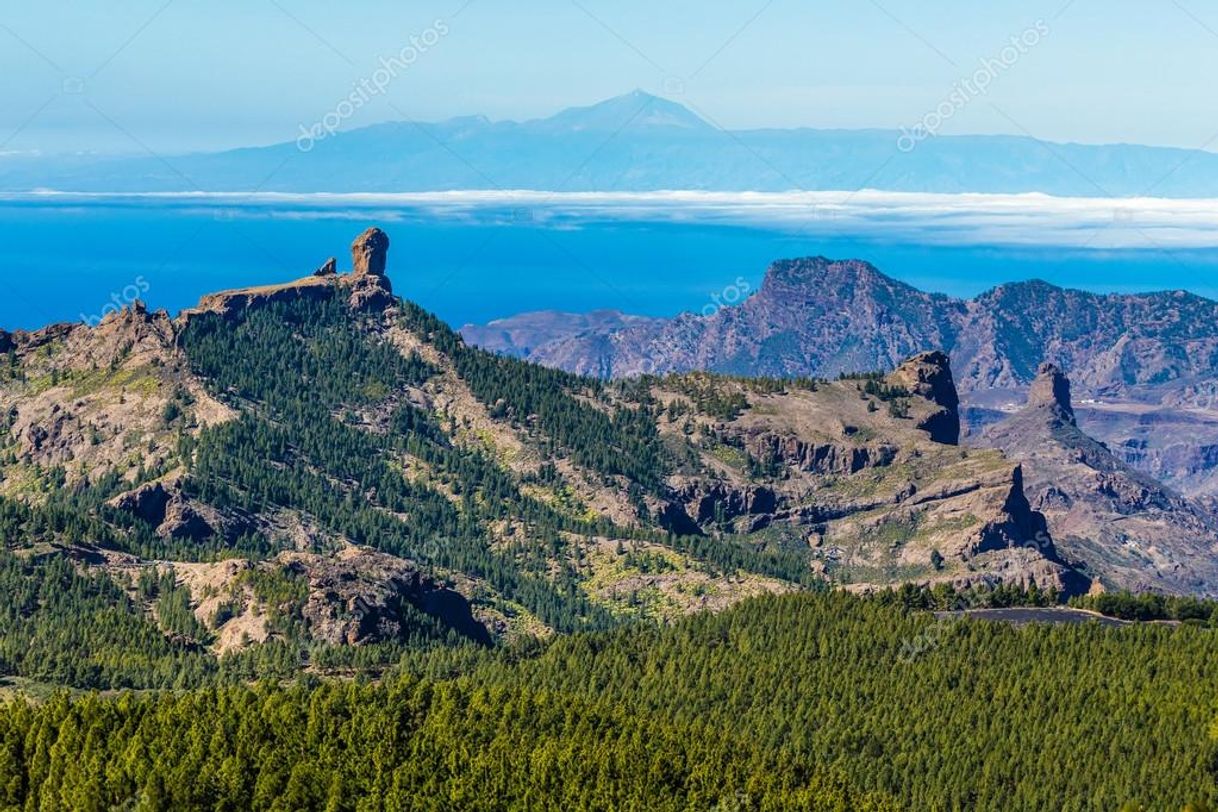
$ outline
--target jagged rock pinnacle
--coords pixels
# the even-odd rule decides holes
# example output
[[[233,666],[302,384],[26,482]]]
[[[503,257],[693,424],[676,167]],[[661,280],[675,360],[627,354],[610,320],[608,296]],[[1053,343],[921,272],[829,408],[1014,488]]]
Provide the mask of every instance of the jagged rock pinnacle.
[[[337,275],[337,258],[331,257],[320,267],[312,274],[317,277],[331,277]]]
[[[1027,404],[1029,408],[1041,408],[1050,410],[1070,424],[1077,424],[1071,401],[1070,382],[1060,368],[1051,363],[1041,363],[1037,376],[1031,385]]]
[[[935,442],[953,445],[958,445],[960,432],[959,397],[952,375],[949,356],[940,351],[922,352],[910,358],[900,365],[889,377],[893,382],[937,405],[939,409],[918,424],[918,428],[927,431]]]
[[[352,251],[353,273],[358,276],[384,276],[389,245],[389,237],[380,229],[372,226],[359,235],[352,244]]]

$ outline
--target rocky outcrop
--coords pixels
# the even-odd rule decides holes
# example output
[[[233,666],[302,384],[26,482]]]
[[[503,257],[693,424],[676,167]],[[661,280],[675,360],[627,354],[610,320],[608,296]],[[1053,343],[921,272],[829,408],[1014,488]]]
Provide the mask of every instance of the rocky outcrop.
[[[356,276],[370,275],[375,276],[384,276],[386,271],[389,239],[385,232],[375,227],[370,227],[360,234],[353,242],[351,247],[352,257],[352,273]]]
[[[474,618],[468,602],[457,593],[442,587],[407,560],[361,548],[348,548],[333,557],[302,553],[290,553],[279,556],[280,563],[307,579],[307,597],[301,612],[311,635],[316,640],[333,645],[363,645],[382,642],[404,642],[418,623],[418,614],[431,615],[470,638],[483,643],[489,642],[489,634]]]
[[[927,431],[933,441],[954,446],[959,443],[960,427],[959,398],[952,375],[950,359],[945,353],[938,351],[920,353],[902,363],[888,378],[890,382],[929,402],[934,408],[916,424],[919,429]]]
[[[978,441],[1022,462],[1027,475],[1026,491],[1031,504],[1046,515],[1058,544],[1069,556],[1087,561],[1109,587],[1218,595],[1218,523],[1209,512],[1145,474],[1131,468],[1103,444],[1088,435],[1078,420],[1071,403],[1069,379],[1054,364],[1043,364],[1031,387],[1026,408],[985,429]]]
[[[391,283],[385,273],[390,238],[380,229],[374,227],[366,230],[356,238],[351,246],[353,273],[342,281],[351,289],[350,299],[352,307],[358,310],[382,310],[391,305],[394,300]]]
[[[0,330],[0,353],[7,353],[15,347],[15,343],[12,334],[4,330]]]
[[[1070,382],[1061,369],[1052,363],[1047,362],[1040,365],[1036,379],[1032,383],[1028,393],[1027,404],[1029,408],[1048,411],[1052,417],[1071,425],[1076,425],[1076,419],[1072,404]]]
[[[360,234],[351,245],[353,271],[348,274],[338,274],[336,260],[331,258],[309,276],[291,283],[232,290],[204,296],[196,307],[183,312],[181,318],[186,320],[203,313],[213,313],[231,318],[252,307],[260,307],[275,303],[303,300],[323,301],[335,296],[338,291],[345,291],[353,309],[364,311],[381,311],[395,302],[391,283],[386,273],[389,238],[380,228],[371,227]]]
[[[777,462],[803,472],[825,475],[850,475],[868,468],[890,465],[895,459],[899,450],[895,446],[883,443],[863,446],[859,445],[824,443],[806,440],[796,436],[764,432],[746,436],[744,441],[747,452],[754,458],[766,462]]]
[[[334,277],[312,276],[293,283],[225,291],[204,296],[195,308],[183,311],[181,318],[187,320],[199,314],[213,313],[230,319],[251,308],[263,307],[276,303],[285,303],[303,300],[324,301],[334,296]]]
[[[1034,546],[1046,557],[1054,560],[1058,557],[1050,536],[1048,524],[1043,514],[1034,511],[1025,494],[1022,466],[1018,465],[1013,469],[1010,488],[998,518],[987,523],[975,534],[975,542],[970,552],[978,553],[1024,546]]]
[[[165,519],[167,507],[171,497],[169,491],[161,481],[155,481],[144,485],[115,497],[108,502],[108,506],[126,512],[155,527],[159,526]]]
[[[133,515],[153,527],[158,536],[200,542],[219,536],[230,541],[254,529],[251,519],[234,511],[222,512],[211,506],[197,502],[188,495],[179,476],[172,476],[143,484],[110,500],[106,506]]]
[[[773,489],[765,486],[736,486],[729,483],[709,481],[690,481],[675,491],[675,497],[683,505],[687,515],[699,526],[706,526],[718,522],[729,522],[741,516],[759,516],[772,514],[778,509],[778,499]]]

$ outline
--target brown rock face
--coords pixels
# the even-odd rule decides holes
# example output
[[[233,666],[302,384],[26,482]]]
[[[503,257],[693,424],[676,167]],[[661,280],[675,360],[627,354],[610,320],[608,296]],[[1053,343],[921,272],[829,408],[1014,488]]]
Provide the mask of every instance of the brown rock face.
[[[231,540],[252,529],[250,518],[235,511],[224,512],[193,499],[184,492],[181,480],[175,476],[166,479],[150,482],[115,497],[108,502],[108,506],[134,515],[154,527],[157,534],[163,538],[187,539],[200,542],[218,536]]]
[[[746,448],[758,460],[778,461],[802,471],[818,474],[853,474],[865,469],[890,465],[896,458],[898,449],[894,445],[884,443],[868,446],[808,442],[797,437],[766,432],[746,438]]]
[[[1048,518],[1057,546],[1070,557],[1085,560],[1110,586],[1137,591],[1149,590],[1174,593],[1218,594],[1218,568],[1212,552],[1218,545],[1218,524],[1203,508],[1121,461],[1110,449],[1087,434],[1077,422],[1070,402],[1070,382],[1054,364],[1043,364],[1031,389],[1027,407],[986,428],[980,441],[1025,464],[1028,499]]]
[[[440,618],[459,632],[476,641],[489,642],[489,634],[473,617],[468,603],[460,594],[444,588],[422,573],[412,562],[361,548],[349,548],[332,557],[303,553],[285,553],[278,559],[306,577],[308,582],[308,597],[301,611],[312,638],[334,645],[361,645],[404,640],[418,621],[411,609]]]
[[[1037,377],[1031,385],[1028,397],[1028,407],[1050,410],[1063,420],[1071,424],[1076,424],[1075,414],[1072,407],[1070,382],[1060,368],[1051,363],[1042,363],[1039,368]]]
[[[889,377],[889,381],[906,389],[912,393],[929,401],[939,408],[918,423],[918,428],[927,431],[935,442],[953,445],[959,444],[960,429],[959,398],[952,376],[950,360],[945,353],[938,351],[919,353],[901,364]]]
[[[329,259],[309,276],[289,283],[225,291],[204,296],[195,308],[184,311],[181,318],[185,321],[201,313],[215,313],[232,318],[249,309],[274,303],[300,300],[324,301],[344,292],[349,296],[350,305],[357,310],[374,311],[383,310],[394,303],[392,284],[385,274],[389,238],[381,229],[372,227],[360,234],[352,244],[353,273],[339,275],[335,258]]]
[[[699,525],[705,525],[715,521],[729,521],[740,516],[770,514],[778,509],[778,501],[773,489],[763,486],[734,486],[727,483],[698,481],[688,483],[677,491],[676,496],[684,503],[687,514]]]
[[[359,235],[352,244],[353,273],[357,276],[368,275],[384,277],[390,238],[380,229],[372,226]]]
[[[355,241],[352,246],[353,271],[350,277],[343,280],[351,289],[350,303],[353,308],[359,310],[382,310],[390,306],[394,300],[391,283],[385,273],[389,240],[386,234],[378,228],[372,227],[363,232]]]

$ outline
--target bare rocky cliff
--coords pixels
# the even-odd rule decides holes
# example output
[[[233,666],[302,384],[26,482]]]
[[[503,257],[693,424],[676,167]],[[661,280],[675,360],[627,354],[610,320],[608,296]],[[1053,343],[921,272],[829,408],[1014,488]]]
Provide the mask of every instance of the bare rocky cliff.
[[[1126,464],[1106,446],[1088,435],[1079,423],[1072,403],[1070,382],[1055,364],[1042,364],[1032,385],[1025,409],[987,428],[979,441],[1021,461],[1027,473],[1027,493],[1035,508],[1047,516],[1058,544],[1072,556],[1087,561],[1107,587],[1218,595],[1218,524],[1209,511]]]
[[[709,535],[729,532],[769,544],[785,541],[810,547],[815,567],[833,582],[856,588],[906,581],[964,587],[1003,583],[1031,585],[1069,595],[1088,589],[1091,581],[1057,550],[1049,525],[1025,496],[1023,469],[999,453],[958,447],[958,400],[947,355],[929,351],[905,360],[886,379],[858,378],[791,387],[779,392],[752,390],[747,382],[721,382],[746,397],[749,406],[730,419],[695,413],[661,429],[691,438],[704,452],[705,473],[673,478],[675,500],[663,514],[672,527],[696,528]],[[685,393],[698,388],[697,374],[661,379],[655,395],[680,415],[688,408]]]
[[[201,313],[217,313],[232,315],[245,309],[277,302],[290,302],[305,299],[322,300],[341,292],[348,296],[352,307],[358,310],[375,311],[383,310],[393,304],[394,300],[391,281],[386,273],[389,238],[381,229],[373,227],[366,230],[355,239],[351,247],[352,271],[348,274],[338,274],[336,261],[332,258],[310,276],[289,283],[225,291],[203,297],[196,307],[183,312],[180,321]]]

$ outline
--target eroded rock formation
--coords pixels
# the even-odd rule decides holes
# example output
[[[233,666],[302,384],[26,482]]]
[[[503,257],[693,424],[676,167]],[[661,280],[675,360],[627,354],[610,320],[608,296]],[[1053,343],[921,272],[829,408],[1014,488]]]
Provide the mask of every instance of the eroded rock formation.
[[[936,408],[918,421],[918,428],[927,431],[934,442],[954,445],[959,443],[960,429],[959,398],[952,375],[950,359],[945,353],[938,351],[920,353],[902,363],[889,377],[890,381],[933,404]]]

